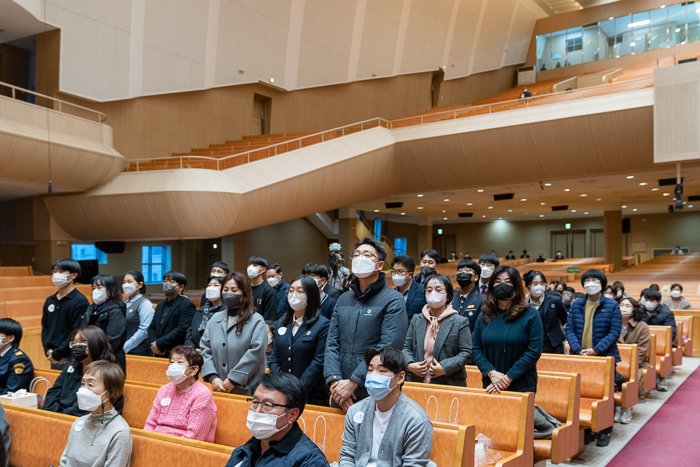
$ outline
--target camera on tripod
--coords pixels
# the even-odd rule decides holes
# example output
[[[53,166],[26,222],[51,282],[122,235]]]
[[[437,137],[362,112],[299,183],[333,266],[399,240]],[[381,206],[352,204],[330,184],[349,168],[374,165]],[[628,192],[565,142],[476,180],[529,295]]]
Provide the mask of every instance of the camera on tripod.
[[[330,252],[328,262],[334,269],[341,265],[342,261],[339,256],[342,249],[341,244],[337,243],[332,243],[329,247]]]

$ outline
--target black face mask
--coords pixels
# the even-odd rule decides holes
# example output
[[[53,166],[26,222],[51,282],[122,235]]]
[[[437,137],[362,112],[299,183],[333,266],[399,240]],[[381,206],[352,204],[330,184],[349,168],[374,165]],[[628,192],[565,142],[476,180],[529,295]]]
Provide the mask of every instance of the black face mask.
[[[460,286],[461,287],[465,287],[471,284],[473,276],[473,274],[469,273],[458,273],[456,277],[457,281]]]
[[[222,300],[226,306],[229,311],[238,308],[240,304],[242,299],[242,295],[238,294],[230,293],[223,293],[222,296]]]
[[[426,267],[421,267],[421,273],[423,277],[426,277],[433,274],[436,271],[434,270],[436,269],[425,266]]]
[[[88,357],[87,350],[87,346],[85,345],[76,345],[71,348],[71,354],[74,359],[78,362],[82,362],[84,360]]]
[[[493,293],[496,299],[503,301],[508,300],[513,298],[515,294],[515,290],[514,287],[506,283],[501,283],[493,288]]]

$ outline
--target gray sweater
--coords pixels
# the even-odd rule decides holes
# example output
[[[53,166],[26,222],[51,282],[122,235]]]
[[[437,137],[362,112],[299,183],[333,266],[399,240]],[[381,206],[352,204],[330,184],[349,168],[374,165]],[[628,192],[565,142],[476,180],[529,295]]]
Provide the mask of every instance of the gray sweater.
[[[91,414],[78,418],[72,425],[67,444],[60,461],[60,467],[71,467],[75,466],[86,467],[129,467],[132,450],[132,439],[128,423],[112,409],[104,413],[105,425],[101,421],[101,415],[95,415]]]

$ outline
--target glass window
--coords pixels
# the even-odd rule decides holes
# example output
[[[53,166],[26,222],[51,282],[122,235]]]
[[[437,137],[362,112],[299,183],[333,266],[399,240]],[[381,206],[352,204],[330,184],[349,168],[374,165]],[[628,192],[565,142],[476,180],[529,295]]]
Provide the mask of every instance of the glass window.
[[[687,38],[688,42],[693,42],[700,41],[700,24],[699,20],[700,10],[700,3],[696,2],[689,2],[687,6]]]
[[[551,33],[546,35],[536,36],[537,54],[537,71],[544,71],[552,68],[551,65]]]
[[[614,57],[619,57],[623,55],[627,55],[631,53],[630,46],[632,36],[632,32],[630,27],[632,23],[632,15],[626,15],[615,19],[614,20],[615,25],[614,48]]]
[[[654,50],[669,47],[670,33],[668,22],[668,8],[661,8],[650,11],[650,30],[647,42],[648,50]]]
[[[628,25],[630,32],[630,53],[634,54],[648,50],[647,45],[647,38],[649,37],[650,25],[650,16],[648,11],[632,15],[632,23]]]
[[[566,30],[565,30],[552,33],[552,68],[559,68],[564,66],[566,58]]]
[[[374,238],[379,241],[381,241],[382,229],[382,220],[378,218],[379,219],[375,219],[374,224]]]
[[[395,238],[394,245],[394,251],[396,255],[406,255],[407,245],[407,238]]]
[[[107,264],[107,254],[100,250],[96,248],[96,246],[92,244],[71,244],[71,258],[77,261],[96,260],[98,261],[98,264]]]
[[[583,62],[597,61],[599,58],[599,38],[598,23],[583,26],[582,31]]]
[[[683,4],[678,4],[667,7],[668,11],[668,23],[670,31],[670,37],[669,44],[670,46],[684,44],[686,31],[685,32],[686,20],[686,6]]]
[[[170,270],[170,246],[142,246],[142,272],[145,278],[146,284],[151,284],[162,283],[164,273]]]
[[[577,65],[582,63],[582,27],[567,29],[566,48],[567,57],[565,62],[565,66]]]
[[[599,55],[601,59],[614,58],[614,46],[615,28],[614,19],[598,22],[599,30],[599,43],[600,53]]]

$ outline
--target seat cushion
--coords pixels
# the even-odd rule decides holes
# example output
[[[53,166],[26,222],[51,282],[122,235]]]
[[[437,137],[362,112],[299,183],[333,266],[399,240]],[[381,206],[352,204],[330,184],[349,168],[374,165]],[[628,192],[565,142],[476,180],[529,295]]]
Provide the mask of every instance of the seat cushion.
[[[551,453],[552,441],[544,439],[542,440],[534,440],[534,449],[536,461],[547,459],[551,459]]]
[[[585,409],[581,409],[579,413],[579,419],[580,425],[585,427],[589,427],[591,426],[592,414],[592,410]]]

